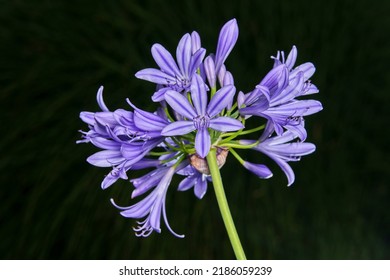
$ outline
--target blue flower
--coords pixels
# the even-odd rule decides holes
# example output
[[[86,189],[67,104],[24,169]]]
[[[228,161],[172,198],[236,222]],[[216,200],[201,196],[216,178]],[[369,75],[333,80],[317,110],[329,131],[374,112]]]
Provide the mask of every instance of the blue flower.
[[[184,176],[180,182],[177,191],[184,191],[192,189],[196,197],[201,199],[206,195],[208,184],[212,179],[207,156],[212,148],[215,152],[216,162],[212,167],[221,169],[225,163],[228,154],[232,154],[245,168],[260,178],[267,179],[273,176],[271,171],[265,164],[246,161],[235,151],[239,149],[250,149],[263,153],[277,163],[287,176],[289,186],[294,182],[295,176],[289,162],[298,160],[303,156],[314,152],[315,148],[314,144],[304,142],[307,137],[304,118],[321,110],[323,105],[317,100],[303,100],[299,97],[317,93],[319,89],[309,81],[316,69],[310,61],[294,67],[297,57],[297,50],[294,45],[286,59],[283,52],[277,52],[272,68],[252,91],[246,94],[239,92],[235,103],[234,97],[236,90],[234,78],[231,72],[226,69],[225,62],[235,45],[238,37],[238,27],[236,19],[232,19],[225,24],[220,31],[215,54],[209,54],[205,59],[206,51],[202,46],[199,34],[195,31],[182,37],[176,49],[176,60],[161,44],[154,44],[151,51],[159,69],[147,68],[136,73],[136,77],[157,84],[152,100],[158,102],[158,108],[153,112],[145,111],[137,107],[127,98],[131,110],[119,109],[112,111],[107,107],[103,99],[103,87],[99,88],[96,99],[100,108],[100,112],[80,112],[80,118],[88,125],[89,131],[81,131],[83,138],[76,143],[90,143],[100,150],[88,157],[87,162],[95,166],[112,168],[101,183],[101,188],[106,189],[120,179],[129,180],[133,187],[130,199],[137,201],[126,207],[119,206],[112,200],[113,205],[119,209],[123,217],[137,219],[138,224],[134,229],[137,236],[147,237],[153,232],[161,233],[161,218],[172,234],[178,237],[183,237],[172,230],[168,222],[165,204],[169,186],[174,175]],[[252,116],[262,117],[264,122],[256,127],[248,129],[244,126]],[[127,176],[132,170],[147,170],[138,178]],[[255,140],[244,140],[242,137],[262,130],[261,136],[255,136]],[[253,118],[256,122],[260,118]]]
[[[298,134],[293,132],[294,131],[286,130],[281,136],[277,136],[271,137],[265,140],[257,145],[252,149],[263,153],[269,157],[278,164],[283,171],[286,175],[288,180],[288,186],[292,185],[295,179],[295,176],[293,170],[287,162],[294,161],[299,161],[302,156],[310,154],[314,152],[316,148],[314,144],[310,143],[295,141],[299,136]],[[250,140],[240,140],[240,143],[246,145],[254,143],[256,141]]]
[[[274,131],[279,135],[283,134],[284,128],[295,126],[299,126],[303,121],[303,117],[316,113],[322,110],[322,104],[316,100],[298,100],[297,97],[318,92],[318,89],[307,80],[314,74],[315,70],[313,63],[305,63],[293,69],[297,54],[295,45],[285,61],[284,60],[284,53],[279,53],[275,59],[274,67],[263,79],[256,87],[253,91],[247,94],[239,93],[239,101],[240,113],[246,117],[254,115],[266,118],[268,122],[266,130],[268,132],[266,138]],[[278,60],[281,54],[283,60]]]
[[[138,78],[155,83],[160,86],[159,90],[152,96],[152,100],[156,102],[164,100],[164,95],[167,90],[174,90],[180,92],[186,92],[190,89],[192,78],[201,64],[205,54],[205,49],[200,48],[200,39],[198,33],[193,33],[192,35],[186,34],[183,36],[178,45],[176,52],[177,64],[171,54],[160,44],[154,44],[152,47],[152,56],[160,68],[160,69],[149,68],[141,70],[134,75]]]
[[[192,80],[191,95],[193,105],[182,95],[174,91],[167,91],[165,95],[166,102],[178,113],[188,120],[177,121],[168,125],[162,130],[161,134],[165,136],[173,136],[184,135],[196,130],[195,145],[195,149],[199,156],[203,158],[207,156],[211,146],[210,134],[208,128],[223,132],[240,130],[244,127],[240,121],[229,117],[221,117],[217,116],[231,101],[235,93],[235,87],[230,85],[222,88],[212,97],[209,104],[206,91],[206,87],[202,79],[199,75],[195,75]]]

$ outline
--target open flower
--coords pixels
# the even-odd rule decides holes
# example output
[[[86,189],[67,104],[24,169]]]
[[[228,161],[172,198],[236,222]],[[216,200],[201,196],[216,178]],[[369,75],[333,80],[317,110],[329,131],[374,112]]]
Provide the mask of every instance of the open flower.
[[[152,47],[152,56],[160,68],[160,69],[149,68],[138,71],[135,75],[137,78],[149,81],[155,83],[160,86],[160,89],[153,95],[152,100],[156,102],[164,100],[164,95],[167,90],[174,90],[180,92],[186,92],[190,89],[192,77],[196,72],[200,65],[205,55],[205,49],[200,48],[200,41],[199,36],[196,32],[191,35],[186,33],[179,42],[176,52],[177,64],[171,54],[160,44],[154,44]]]
[[[207,156],[211,146],[211,141],[208,128],[218,131],[224,132],[231,131],[236,131],[244,127],[240,121],[229,117],[221,117],[217,116],[231,101],[235,93],[235,87],[230,85],[222,88],[212,97],[209,104],[207,96],[205,84],[199,75],[195,75],[192,82],[191,95],[193,105],[182,95],[174,91],[170,91],[166,92],[165,100],[175,111],[186,118],[188,120],[177,121],[168,125],[162,130],[161,134],[165,136],[173,136],[184,135],[196,130],[195,149],[199,156],[203,158]]]

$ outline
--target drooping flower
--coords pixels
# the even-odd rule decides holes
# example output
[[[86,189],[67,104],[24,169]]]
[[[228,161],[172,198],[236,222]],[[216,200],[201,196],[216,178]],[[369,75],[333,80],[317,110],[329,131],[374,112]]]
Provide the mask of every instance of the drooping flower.
[[[241,122],[235,119],[228,117],[217,116],[231,101],[235,93],[235,87],[230,85],[222,88],[212,97],[209,104],[206,91],[206,87],[203,80],[199,75],[195,75],[192,82],[191,95],[193,105],[182,95],[174,91],[166,91],[165,101],[178,113],[187,118],[187,120],[177,121],[168,125],[162,130],[161,134],[165,136],[173,136],[184,135],[196,130],[195,145],[195,149],[199,156],[203,158],[207,156],[211,146],[211,140],[208,128],[223,132],[240,130],[244,127]]]
[[[157,185],[152,192],[142,200],[135,204],[127,207],[118,206],[112,199],[111,201],[114,205],[116,207],[121,210],[121,215],[128,218],[140,219],[145,218],[142,222],[138,222],[138,227],[134,229],[137,236],[147,237],[154,231],[161,233],[161,214],[167,227],[174,236],[182,238],[185,235],[179,235],[172,230],[169,224],[166,213],[165,205],[166,195],[169,185],[174,174],[188,163],[183,162],[179,166],[161,167],[160,171],[157,176]],[[150,184],[147,184],[147,188],[151,188]],[[142,186],[138,186],[140,189]]]
[[[310,143],[295,141],[299,135],[291,131],[287,130],[281,136],[277,136],[271,137],[265,140],[257,145],[252,149],[263,153],[269,157],[278,164],[283,171],[286,175],[288,180],[288,186],[292,185],[295,179],[295,176],[293,170],[287,162],[292,161],[299,161],[302,156],[310,154],[314,152],[316,148],[314,144]],[[240,143],[244,145],[248,145],[256,142],[253,140],[240,140]]]

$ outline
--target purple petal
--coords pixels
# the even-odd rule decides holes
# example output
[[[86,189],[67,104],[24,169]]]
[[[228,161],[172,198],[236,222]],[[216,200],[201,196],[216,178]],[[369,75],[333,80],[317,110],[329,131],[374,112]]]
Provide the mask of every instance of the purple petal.
[[[210,125],[209,127],[215,130],[223,132],[234,131],[240,130],[240,129],[244,128],[243,124],[239,121],[236,119],[235,119],[228,117],[220,117],[210,120]]]
[[[87,158],[87,162],[91,164],[92,165],[100,167],[110,167],[115,165],[125,160],[122,155],[122,153],[118,150],[105,150],[96,153],[92,155]]]
[[[166,102],[177,112],[187,118],[192,120],[193,118],[197,116],[197,115],[194,109],[186,98],[181,94],[177,92],[170,90],[166,92],[165,97]]]
[[[272,155],[273,154],[266,154],[275,161],[275,163],[279,165],[279,166],[285,174],[288,180],[288,185],[286,186],[291,186],[295,180],[295,175],[292,169],[288,163],[281,159]]]
[[[231,85],[229,85],[224,87],[217,91],[210,101],[207,107],[207,112],[211,118],[215,116],[221,112],[224,108],[226,108],[233,98],[235,93],[236,88]]]
[[[262,80],[260,83],[261,86],[264,86],[268,88],[271,93],[281,90],[287,85],[288,81],[288,71],[287,67],[283,64],[282,64],[269,71],[268,73]]]
[[[109,110],[105,104],[103,98],[103,86],[100,86],[99,90],[98,88],[97,97],[97,102],[99,106],[102,110],[103,111],[104,111],[108,112]]]
[[[266,124],[265,128],[260,138],[259,139],[260,142],[262,142],[267,139],[269,138],[274,131],[275,130],[274,127],[274,123],[272,121],[268,121]]]
[[[266,111],[272,114],[276,114],[288,116],[292,117],[297,116],[305,116],[313,114],[318,112],[322,110],[322,105],[319,101],[315,100],[297,100],[275,107],[271,107]]]
[[[163,87],[161,88],[152,95],[152,101],[156,102],[160,102],[164,100],[165,98],[165,94],[168,90],[172,90],[168,87]]]
[[[142,145],[130,143],[131,144],[122,144],[121,148],[120,150],[124,158],[128,159],[132,159],[139,156],[141,153],[145,151],[142,146]]]
[[[295,69],[293,69],[290,74],[290,79],[295,77],[298,73],[302,71],[304,76],[304,80],[306,81],[314,74],[316,69],[315,68],[313,64],[309,62],[297,66]]]
[[[295,143],[290,143],[268,146],[266,150],[277,154],[281,156],[290,160],[295,161],[295,158],[310,154],[314,152],[316,148],[315,144],[303,142],[293,142]]]
[[[195,31],[194,30],[191,34],[191,40],[192,54],[195,54],[201,47],[201,40],[199,34]]]
[[[167,73],[169,75],[174,77],[176,76],[180,76],[180,72],[175,61],[174,60],[172,56],[162,45],[158,44],[154,44],[152,47],[152,55],[154,59],[163,72]]]
[[[172,167],[168,169],[168,170],[157,186],[155,191],[158,191],[158,196],[151,210],[150,215],[150,223],[152,227],[156,230],[160,230],[161,209],[165,208],[165,201],[166,193],[172,178],[175,172],[175,167]]]
[[[220,67],[222,68],[218,71],[220,72],[217,72],[218,80],[219,83],[222,87],[223,83],[224,77],[227,70],[226,71],[226,66],[224,64]],[[215,61],[215,58],[214,59]]]
[[[207,190],[207,180],[205,180],[203,179],[203,175],[199,175],[198,177],[197,175],[197,179],[195,183],[194,189],[194,193],[197,198],[202,199],[205,194],[206,194]]]
[[[136,126],[140,129],[144,131],[161,131],[167,124],[168,123],[156,115],[146,112],[140,113],[139,111],[135,111],[134,116],[134,122]]]
[[[191,58],[190,62],[189,75],[188,79],[189,78],[194,74],[201,65],[201,63],[205,55],[206,51],[205,49],[201,48],[196,52],[195,52]]]
[[[196,176],[189,176],[185,178],[179,183],[178,190],[179,191],[185,191],[189,189],[194,186],[195,182],[197,178]]]
[[[200,157],[205,158],[209,152],[210,150],[211,145],[211,141],[209,133],[207,128],[203,128],[198,130],[196,135],[195,142],[195,148],[197,153]]]
[[[243,166],[250,171],[259,177],[265,179],[267,179],[273,176],[273,175],[269,168],[266,166],[262,164],[256,164],[245,161],[244,160]]]
[[[111,174],[111,171],[103,180],[101,184],[101,187],[102,189],[106,189],[116,182],[119,178],[119,176],[115,176]]]
[[[232,74],[228,71],[226,71],[226,72],[223,79],[223,86],[230,85],[234,85],[234,79]]]
[[[103,126],[107,126],[112,127],[117,125],[117,122],[114,116],[114,113],[110,112],[98,112],[94,114],[94,117],[96,121],[97,122],[101,125]]]
[[[297,57],[297,50],[296,46],[293,46],[289,54],[288,55],[285,63],[288,69],[291,71],[296,61]]]
[[[115,141],[100,137],[94,137],[92,138],[91,139],[91,143],[97,147],[107,150],[119,150],[121,144]]]
[[[236,19],[231,19],[233,20],[228,21],[222,28],[220,32],[217,46],[215,62],[216,68],[216,73],[218,73],[221,67],[224,63],[227,57],[230,53],[234,46],[237,40],[238,36],[238,27]]]
[[[304,87],[304,92],[303,90],[302,95],[307,95],[317,93],[319,92],[318,88],[313,84],[309,83],[306,83]]]
[[[191,37],[187,32],[181,39],[178,45],[176,52],[176,56],[179,67],[184,76],[188,78],[189,73],[190,61],[192,53],[191,44]]]
[[[304,121],[302,121],[301,125],[286,125],[285,128],[289,131],[290,131],[298,137],[301,141],[305,141],[307,137],[307,132],[305,128],[304,127]]]
[[[95,123],[95,119],[94,116],[95,114],[91,112],[81,112],[80,115],[80,119],[87,124],[92,125],[96,124]]]
[[[210,87],[215,88],[216,86],[216,77],[215,66],[214,61],[211,56],[208,56],[204,61],[204,67],[206,76]]]
[[[168,125],[161,131],[161,135],[165,136],[169,136],[184,135],[190,132],[196,130],[192,121],[177,121]]]
[[[238,108],[240,108],[244,105],[245,99],[245,95],[241,90],[238,94],[237,98],[237,102]]]
[[[207,96],[205,84],[203,80],[200,76],[196,74],[196,75],[193,76],[191,84],[191,96],[197,115],[205,115],[206,111],[207,103]]]
[[[163,72],[160,70],[152,68],[147,68],[137,72],[135,75],[137,78],[149,81],[158,84],[167,85],[171,84],[175,84],[176,82],[175,76],[172,76]]]
[[[303,88],[304,83],[304,79],[303,72],[299,72],[293,79],[290,79],[290,82],[288,86],[282,91],[277,95],[273,95],[270,106],[276,106],[280,104],[285,103],[291,100],[300,94]]]

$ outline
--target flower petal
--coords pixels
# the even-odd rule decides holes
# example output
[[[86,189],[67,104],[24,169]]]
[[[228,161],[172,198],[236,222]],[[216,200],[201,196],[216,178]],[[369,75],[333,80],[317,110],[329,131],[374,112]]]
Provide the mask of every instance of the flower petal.
[[[188,78],[189,73],[190,61],[192,53],[191,44],[191,38],[190,34],[186,33],[181,39],[177,47],[176,54],[177,61],[182,74],[184,74],[185,75],[183,76]],[[182,76],[184,75],[179,75]]]
[[[215,64],[213,59],[211,56],[207,56],[204,61],[204,67],[206,76],[209,84],[212,88],[216,87],[216,79]]]
[[[165,136],[169,136],[184,135],[190,132],[196,130],[192,121],[177,121],[172,123],[171,123],[164,128],[161,132],[161,135]]]
[[[273,96],[271,101],[270,106],[276,106],[280,104],[285,103],[291,100],[297,96],[301,94],[304,84],[304,79],[303,72],[299,72],[293,79],[290,79],[289,85],[282,91],[278,94]]]
[[[195,52],[191,58],[190,62],[189,75],[188,79],[189,78],[194,74],[201,65],[201,63],[206,53],[206,51],[204,48],[200,48],[199,50]]]
[[[152,68],[147,68],[137,72],[135,75],[137,78],[149,81],[158,84],[167,85],[174,84],[176,83],[176,79],[172,76],[163,72],[160,70]]]
[[[148,112],[142,111],[144,112],[136,111],[134,113],[134,122],[137,128],[138,128],[144,131],[161,131],[167,124],[167,122],[156,115]]]
[[[210,121],[210,125],[209,127],[215,130],[223,132],[234,131],[240,130],[241,129],[245,127],[243,125],[239,120],[228,117],[217,117],[219,118],[211,119]]]
[[[194,186],[195,182],[197,179],[197,177],[193,175],[185,178],[180,182],[178,187],[178,191],[185,191],[189,189]]]
[[[215,59],[216,71],[217,74],[224,63],[227,57],[230,53],[234,46],[237,40],[238,36],[238,27],[236,19],[231,19],[233,20],[228,21],[222,28],[220,32],[217,47]]]
[[[207,128],[203,128],[198,130],[195,139],[195,148],[197,153],[200,157],[205,158],[209,152],[210,151],[211,143],[210,135]]]
[[[269,168],[266,166],[262,164],[257,164],[245,161],[244,160],[243,166],[250,171],[256,175],[260,178],[267,179],[273,176],[273,175]]]
[[[168,87],[162,87],[153,94],[151,100],[152,98],[152,101],[156,102],[160,102],[164,100],[165,98],[165,94],[168,90],[172,90]]]
[[[210,101],[207,107],[207,112],[211,118],[215,116],[221,112],[224,108],[226,108],[233,98],[235,93],[236,88],[232,85],[229,85],[224,87],[217,91]]]
[[[195,54],[201,47],[201,40],[199,34],[195,31],[194,30],[191,34],[191,42],[192,54]]]
[[[203,80],[200,76],[196,74],[196,75],[193,76],[191,84],[191,96],[197,115],[205,115],[206,111],[207,103],[207,99],[206,86]]]
[[[104,100],[103,99],[103,86],[100,86],[99,90],[98,88],[97,97],[97,102],[99,106],[102,110],[103,111],[104,111],[108,112],[109,110],[105,104]]]
[[[202,199],[205,194],[206,194],[207,190],[207,181],[204,177],[203,179],[203,175],[198,175],[195,184],[194,189],[194,193],[197,198]]]
[[[270,115],[274,114],[292,117],[299,116],[305,116],[313,114],[318,112],[322,110],[323,108],[321,102],[320,102],[316,100],[296,100],[276,107],[272,107],[267,110],[267,114],[270,113]]]
[[[99,137],[94,137],[92,138],[91,139],[91,143],[97,147],[102,149],[109,150],[119,150],[121,145],[121,144],[115,141],[106,139],[107,138]]]
[[[95,153],[87,158],[87,162],[91,164],[92,165],[100,167],[110,167],[115,165],[125,160],[122,154],[119,150],[106,150]]]
[[[187,99],[181,94],[177,92],[170,90],[166,92],[165,97],[166,102],[177,112],[187,118],[192,120],[193,118],[197,116],[197,115],[194,109]]]
[[[287,68],[291,71],[296,61],[297,57],[297,49],[295,45],[294,45],[291,50],[287,57],[285,64],[286,64]]]
[[[315,71],[316,70],[313,64],[309,62],[297,66],[295,69],[293,69],[290,74],[290,79],[294,78],[298,73],[302,71],[304,76],[304,80],[306,81],[311,78]]]
[[[181,74],[177,66],[177,65],[172,56],[162,45],[158,44],[154,44],[151,51],[154,59],[163,72],[164,72],[173,77],[178,76]]]

